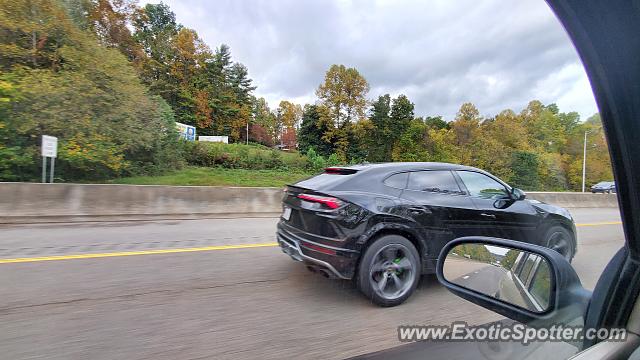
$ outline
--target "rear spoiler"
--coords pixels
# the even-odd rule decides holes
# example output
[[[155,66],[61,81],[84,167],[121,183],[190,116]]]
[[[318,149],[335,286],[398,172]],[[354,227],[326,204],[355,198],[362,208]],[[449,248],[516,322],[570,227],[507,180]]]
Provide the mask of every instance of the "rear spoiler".
[[[328,174],[343,175],[349,175],[357,173],[358,171],[357,169],[340,167],[328,167],[324,169],[324,173]]]

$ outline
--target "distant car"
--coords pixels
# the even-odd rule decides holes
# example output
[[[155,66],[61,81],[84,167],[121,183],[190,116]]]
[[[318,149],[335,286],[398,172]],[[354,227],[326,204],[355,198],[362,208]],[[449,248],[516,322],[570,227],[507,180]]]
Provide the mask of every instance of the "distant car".
[[[283,251],[294,259],[305,263],[309,269],[331,278],[353,279],[361,291],[375,303],[382,306],[398,305],[408,298],[417,286],[420,275],[434,273],[439,252],[448,241],[464,236],[487,236],[519,240],[553,248],[571,261],[576,252],[575,225],[568,211],[557,206],[526,200],[524,192],[508,185],[489,173],[472,167],[442,163],[386,163],[327,168],[322,174],[286,187],[283,202],[283,213],[277,229],[277,240]]]
[[[591,187],[591,192],[594,193],[615,193],[616,189],[615,182],[610,182],[604,181],[606,182],[600,182],[596,184]]]

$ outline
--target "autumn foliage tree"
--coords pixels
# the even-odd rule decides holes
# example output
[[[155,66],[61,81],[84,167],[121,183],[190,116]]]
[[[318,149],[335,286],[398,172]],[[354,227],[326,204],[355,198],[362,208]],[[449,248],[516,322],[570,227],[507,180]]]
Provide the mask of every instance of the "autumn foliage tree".
[[[3,86],[11,90],[7,101],[0,103],[3,129],[7,135],[3,140],[3,147],[10,149],[19,147],[25,156],[9,164],[2,165],[19,179],[32,179],[38,175],[38,148],[41,135],[51,135],[59,137],[58,168],[66,179],[101,178],[144,172],[152,172],[173,167],[180,158],[173,153],[177,141],[172,111],[161,98],[149,94],[128,59],[116,48],[102,46],[96,35],[82,29],[70,17],[64,7],[54,0],[30,1],[0,1],[1,69],[0,79]]]

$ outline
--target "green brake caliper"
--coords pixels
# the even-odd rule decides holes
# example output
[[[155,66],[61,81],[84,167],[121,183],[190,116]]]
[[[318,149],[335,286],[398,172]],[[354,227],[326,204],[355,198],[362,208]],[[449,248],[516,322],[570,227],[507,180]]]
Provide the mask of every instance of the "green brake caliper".
[[[397,258],[393,260],[393,263],[398,264],[399,264],[402,259],[401,258]],[[398,269],[396,272],[397,275],[400,275],[402,273],[403,269]]]

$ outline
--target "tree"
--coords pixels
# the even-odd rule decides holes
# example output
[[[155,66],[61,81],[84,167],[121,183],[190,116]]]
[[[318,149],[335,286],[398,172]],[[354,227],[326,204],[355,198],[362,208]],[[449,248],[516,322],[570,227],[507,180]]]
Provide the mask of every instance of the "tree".
[[[328,110],[321,105],[305,105],[303,111],[301,124],[298,136],[299,150],[303,153],[307,153],[310,149],[314,149],[316,153],[322,156],[329,156],[333,151],[331,144],[323,139],[325,133],[329,132],[329,121],[322,118],[328,115]]]
[[[297,139],[296,135],[295,128],[286,128],[283,133],[281,137],[281,142],[286,148],[291,149],[295,149],[297,145]]]
[[[173,60],[169,65],[170,77],[171,82],[175,84],[176,93],[171,96],[175,101],[173,108],[178,122],[194,125],[200,128],[205,128],[212,124],[211,109],[209,102],[209,91],[204,87],[193,86],[198,79],[207,59],[211,56],[210,48],[200,39],[195,31],[187,28],[181,27],[173,40],[174,55]]]
[[[280,104],[276,111],[276,115],[278,130],[278,135],[283,145],[286,145],[290,148],[296,148],[296,131],[302,117],[303,110],[300,105],[294,104],[288,101],[284,100],[280,102]]]
[[[523,151],[518,151],[513,153],[513,159],[511,165],[513,172],[513,177],[510,183],[515,187],[527,190],[535,190],[539,188],[538,168],[539,166],[538,156],[534,153]]]
[[[429,128],[436,129],[449,129],[449,124],[444,120],[443,120],[442,116],[429,116],[425,117],[424,122]]]
[[[62,62],[60,49],[72,41],[68,35],[75,25],[68,20],[65,10],[52,0],[35,1],[17,0],[19,1],[3,0],[0,3],[0,53],[0,64],[4,70],[10,70],[16,65],[24,65],[32,68],[53,69],[58,69],[62,66]]]
[[[397,98],[393,100],[391,108],[389,129],[392,137],[399,138],[404,131],[409,127],[409,125],[414,118],[414,105],[406,96],[401,94]]]
[[[520,250],[512,249],[510,249],[505,255],[501,261],[501,266],[509,270],[513,267],[517,258],[521,252]]]
[[[613,176],[610,158],[604,132],[599,114],[594,114],[576,128],[569,140],[570,145],[568,154],[570,159],[567,165],[567,177],[571,188],[577,190],[581,190],[582,180],[582,169],[584,137],[585,131],[587,135],[586,176],[586,185],[589,186],[601,181],[609,181],[613,180]]]
[[[392,158],[393,161],[428,161],[430,157],[429,152],[426,147],[426,137],[428,137],[428,127],[419,119],[414,119],[410,124],[408,128],[400,137],[398,141],[393,147]]]
[[[6,75],[0,75],[0,181],[20,181],[29,180],[28,174],[33,172],[28,168],[33,166],[32,160],[36,155],[32,151],[25,151],[24,145],[28,139],[14,137],[14,129],[8,127],[8,120],[13,102],[19,100],[20,96],[18,89],[14,85],[12,79]]]
[[[161,99],[148,95],[147,90],[140,82],[135,71],[126,58],[116,49],[102,46],[93,34],[82,30],[68,17],[64,8],[56,1],[29,2],[20,0],[13,2],[0,2],[0,13],[13,21],[9,23],[2,22],[3,30],[14,35],[0,39],[3,48],[16,49],[14,55],[32,49],[30,43],[22,40],[35,34],[40,45],[36,45],[36,58],[24,58],[14,57],[12,61],[22,61],[22,66],[10,68],[2,78],[10,89],[18,89],[19,94],[11,98],[11,107],[5,110],[2,128],[8,130],[6,148],[18,147],[31,158],[26,177],[36,178],[38,160],[37,153],[39,138],[45,134],[59,137],[58,174],[66,179],[103,178],[132,173],[158,170],[174,165],[177,157],[168,155],[177,148],[177,136],[171,111]],[[33,6],[26,17],[20,11]]]
[[[462,146],[469,146],[477,136],[481,119],[477,108],[471,103],[464,103],[460,108],[456,116],[455,120],[451,123],[451,127],[456,135],[457,145]]]
[[[303,110],[300,105],[291,103],[291,102],[284,100],[279,103],[277,111],[278,116],[279,116],[281,121],[284,128],[297,128],[300,124],[301,118],[302,120]]]
[[[181,27],[176,21],[175,15],[166,4],[147,4],[135,14],[132,22],[134,29],[134,38],[142,48],[146,56],[140,61],[139,70],[141,79],[150,89],[152,93],[162,96],[168,102],[172,108],[176,109],[178,101],[178,88],[176,82],[172,79],[170,67],[175,58],[175,49],[171,46]]]
[[[390,121],[391,123],[391,98],[389,94],[384,94],[386,95],[379,96],[377,100],[372,103],[369,120],[371,121],[372,128],[371,129],[368,143],[368,160],[371,161],[376,162],[391,161],[391,150],[393,146],[393,142],[388,141],[387,137],[391,136]]]
[[[244,129],[252,120],[252,115],[254,111],[254,101],[251,93],[255,88],[248,76],[248,69],[243,65],[232,61],[230,49],[227,45],[223,44],[215,50],[212,58],[206,59],[200,86],[205,87],[209,93],[211,110],[212,124],[211,128],[202,129],[203,134],[210,134],[229,135],[235,141],[240,139]]]
[[[460,154],[459,148],[455,144],[455,134],[453,130],[441,129],[438,130],[434,129],[428,129],[428,136],[426,139],[426,147],[429,153],[429,161],[440,162],[457,163],[461,162],[459,158]]]
[[[251,99],[251,92],[257,88],[252,85],[252,80],[248,76],[248,71],[247,67],[240,63],[234,63],[231,67],[229,71],[229,83],[235,94],[236,99],[238,103],[243,104],[248,104]]]
[[[348,68],[343,65],[332,65],[326,73],[323,83],[316,89],[316,94],[324,106],[329,110],[331,118],[336,128],[340,127],[346,122],[356,121],[364,118],[367,104],[366,96],[369,90],[369,85],[364,77],[354,68]]]
[[[134,38],[128,26],[138,10],[135,1],[127,0],[88,0],[81,2],[76,1],[76,5],[71,7],[72,11],[77,21],[81,24],[86,24],[89,29],[96,35],[101,43],[105,46],[116,48],[130,60],[135,62],[140,61],[144,54],[141,47]],[[86,12],[86,19],[78,20],[83,14],[79,11]],[[80,6],[82,10],[78,11]]]
[[[475,155],[476,142],[479,138],[480,122],[481,120],[478,109],[471,103],[464,103],[458,112],[454,121],[449,124],[455,135],[455,142],[459,150],[459,157],[462,164],[469,165],[475,165],[476,161]]]
[[[265,98],[253,99],[253,125],[250,132],[250,140],[269,146],[273,146],[276,142],[278,136],[278,132],[276,116],[271,111]],[[255,129],[255,134],[253,133]]]
[[[524,125],[527,130],[533,146],[537,147],[542,151],[559,151],[566,143],[566,138],[565,127],[558,115],[558,111],[557,106],[546,107],[539,101],[535,100],[530,102],[520,115]]]
[[[368,152],[369,160],[378,162],[383,161],[391,161],[394,146],[408,128],[411,122],[414,118],[414,106],[405,95],[400,95],[396,98],[392,100],[388,93],[379,97],[372,105],[370,112],[370,120],[373,127],[371,131],[371,136],[368,145]]]

